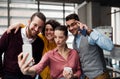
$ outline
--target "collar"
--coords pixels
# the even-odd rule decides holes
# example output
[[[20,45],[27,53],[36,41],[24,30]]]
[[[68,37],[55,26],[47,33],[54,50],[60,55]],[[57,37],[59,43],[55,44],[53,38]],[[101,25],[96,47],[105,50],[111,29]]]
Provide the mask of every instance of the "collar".
[[[79,33],[74,37],[76,38],[80,38],[81,34]]]
[[[21,33],[24,45],[26,43],[32,44],[30,43],[32,43],[36,40],[35,39],[29,38],[27,37],[26,32],[26,27],[25,27],[21,29]]]

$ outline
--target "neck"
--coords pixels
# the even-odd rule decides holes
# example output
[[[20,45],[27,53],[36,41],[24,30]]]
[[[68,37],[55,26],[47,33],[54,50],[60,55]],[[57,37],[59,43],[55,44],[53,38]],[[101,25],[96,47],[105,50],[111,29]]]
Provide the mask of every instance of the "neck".
[[[68,52],[65,52],[69,49],[68,48],[66,44],[65,45],[58,48],[58,52],[61,54],[64,54]]]
[[[67,46],[68,45],[65,45],[60,48],[58,48],[58,53],[66,60],[67,60],[69,53],[70,50],[69,49]]]
[[[30,32],[31,34],[29,27],[27,26],[25,30],[26,32],[26,36],[30,39],[36,39],[36,37],[31,35]]]

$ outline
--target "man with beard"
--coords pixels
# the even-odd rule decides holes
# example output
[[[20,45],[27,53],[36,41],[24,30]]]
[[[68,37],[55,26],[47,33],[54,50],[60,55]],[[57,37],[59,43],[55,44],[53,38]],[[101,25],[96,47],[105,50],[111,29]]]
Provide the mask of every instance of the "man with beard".
[[[44,26],[46,19],[46,18],[43,13],[39,12],[37,12],[33,14],[28,22],[28,25],[24,28],[19,29],[15,35],[14,30],[10,31],[12,32],[8,34],[5,32],[2,36],[0,40],[0,78],[7,79],[34,79],[36,78],[27,75],[23,75],[20,70],[17,62],[18,62],[17,58],[18,56],[22,51],[22,45],[28,43],[26,44],[31,44],[32,46],[32,53],[34,60],[35,64],[37,64],[40,60],[41,59],[44,46],[43,40],[38,37],[38,32],[39,34],[42,30],[42,29]],[[2,62],[2,55],[4,52],[4,57]]]

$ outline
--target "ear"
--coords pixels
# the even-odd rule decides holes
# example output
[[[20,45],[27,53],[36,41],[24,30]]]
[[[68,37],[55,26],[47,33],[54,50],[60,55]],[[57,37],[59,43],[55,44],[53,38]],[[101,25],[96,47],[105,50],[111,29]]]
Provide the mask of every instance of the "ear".
[[[30,25],[31,21],[32,20],[28,20],[28,25]]]

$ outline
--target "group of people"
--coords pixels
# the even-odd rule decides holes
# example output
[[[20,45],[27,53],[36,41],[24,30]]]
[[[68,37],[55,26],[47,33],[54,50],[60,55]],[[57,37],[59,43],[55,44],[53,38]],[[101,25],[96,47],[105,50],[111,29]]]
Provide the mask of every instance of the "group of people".
[[[112,50],[114,46],[111,40],[95,30],[90,28],[86,25],[80,22],[78,15],[74,13],[67,16],[66,17],[66,25],[62,25],[58,22],[55,20],[48,20],[46,23],[46,18],[43,13],[39,12],[37,12],[33,14],[28,22],[28,24],[26,25],[19,23],[12,25],[14,27],[11,27],[4,33],[0,39],[0,57],[1,55],[0,62],[0,77],[3,79],[35,79],[35,78],[37,74],[39,75],[39,79],[110,79],[110,76],[107,70],[103,52],[103,48],[105,50],[111,51]],[[25,63],[26,60],[29,54],[25,54],[27,55],[23,56],[24,51],[23,53],[22,51],[22,45],[26,42],[32,45],[32,49],[33,59],[30,59],[28,63]],[[67,40],[69,36],[68,35],[68,30],[72,33],[74,37],[73,44],[73,49],[69,48],[68,47],[66,43]],[[68,67],[72,69],[72,72],[68,72],[63,68]],[[82,30],[85,29],[86,36],[82,35],[81,30]],[[31,66],[28,65],[34,60],[35,64]],[[2,61],[2,55],[4,52],[4,58]]]

